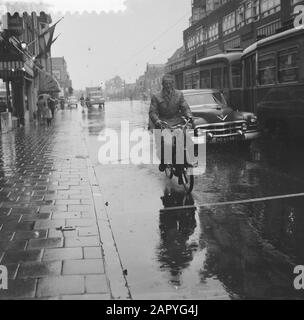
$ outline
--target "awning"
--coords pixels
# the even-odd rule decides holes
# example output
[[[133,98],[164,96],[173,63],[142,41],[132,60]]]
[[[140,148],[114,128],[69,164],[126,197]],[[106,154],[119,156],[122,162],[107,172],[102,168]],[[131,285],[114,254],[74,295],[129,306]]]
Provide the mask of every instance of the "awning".
[[[39,76],[39,93],[53,93],[60,92],[60,86],[57,80],[49,73],[43,70],[41,70]]]

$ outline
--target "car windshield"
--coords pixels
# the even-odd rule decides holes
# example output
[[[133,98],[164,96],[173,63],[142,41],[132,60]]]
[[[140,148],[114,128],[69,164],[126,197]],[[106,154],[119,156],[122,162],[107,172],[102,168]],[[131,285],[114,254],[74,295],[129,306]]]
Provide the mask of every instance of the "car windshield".
[[[206,105],[225,105],[227,104],[225,99],[222,93],[218,92],[209,92],[207,93],[202,93],[189,95],[185,95],[185,98],[188,104],[192,107]]]

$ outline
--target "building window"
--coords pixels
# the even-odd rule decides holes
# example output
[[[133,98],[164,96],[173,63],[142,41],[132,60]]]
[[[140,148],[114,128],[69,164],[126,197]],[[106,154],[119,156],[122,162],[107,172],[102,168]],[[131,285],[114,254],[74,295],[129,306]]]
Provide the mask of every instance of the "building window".
[[[241,44],[241,40],[240,37],[235,38],[231,39],[230,39],[224,42],[224,48],[225,50],[237,48],[240,48]]]
[[[282,26],[282,24],[280,20],[276,20],[276,21],[271,23],[267,25],[261,26],[263,27],[258,28],[257,33],[258,36],[263,37],[268,37],[275,34],[277,30],[281,28]]]
[[[223,28],[223,34],[226,35],[231,33],[235,31],[236,29],[236,16],[235,12],[233,12],[223,18],[222,26]]]
[[[259,4],[259,0],[250,0],[252,1],[248,1],[245,5],[245,20],[246,24],[248,24],[258,20],[260,11],[259,8],[260,8]]]
[[[200,87],[203,89],[207,89],[211,88],[211,81],[210,72],[209,70],[205,70],[200,72]]]
[[[222,89],[222,69],[220,68],[213,68],[211,74],[211,87],[215,89]]]
[[[225,88],[229,88],[229,78],[228,67],[224,67],[223,72],[223,87]]]
[[[192,72],[194,73],[189,73],[185,75],[185,89],[197,89],[199,88],[200,76],[199,72]]]
[[[211,25],[208,30],[208,40],[211,41],[217,40],[219,36],[219,25],[220,24],[216,23],[212,25]]]
[[[276,73],[276,62],[275,53],[271,53],[259,57],[259,63],[258,61],[259,71],[259,84],[262,85],[270,85],[275,83]]]
[[[232,73],[232,84],[233,88],[241,88],[242,84],[242,69],[241,65],[232,65],[231,69]]]
[[[266,17],[270,15],[280,11],[281,9],[281,0],[261,0],[261,13],[262,17]]]
[[[298,49],[296,48],[293,48],[279,52],[278,58],[279,66],[279,82],[282,83],[295,82],[299,81],[299,69],[297,61],[298,61]]]
[[[244,6],[241,6],[241,7],[237,9],[236,18],[236,22],[237,28],[240,28],[244,26],[245,24],[245,13]]]

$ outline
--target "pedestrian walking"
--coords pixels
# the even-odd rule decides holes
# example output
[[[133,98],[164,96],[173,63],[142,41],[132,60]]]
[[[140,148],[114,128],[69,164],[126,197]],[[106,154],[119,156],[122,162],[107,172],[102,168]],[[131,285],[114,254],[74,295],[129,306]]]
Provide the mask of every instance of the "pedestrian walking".
[[[37,117],[38,123],[41,123],[41,120],[43,120],[43,111],[46,103],[44,98],[43,96],[39,96],[38,98],[37,107]]]
[[[49,98],[48,101],[48,105],[50,109],[52,114],[52,118],[54,119],[55,113],[56,104],[54,99],[53,98]]]
[[[49,107],[47,107],[46,116],[47,126],[50,127],[52,123],[53,115],[52,109]]]

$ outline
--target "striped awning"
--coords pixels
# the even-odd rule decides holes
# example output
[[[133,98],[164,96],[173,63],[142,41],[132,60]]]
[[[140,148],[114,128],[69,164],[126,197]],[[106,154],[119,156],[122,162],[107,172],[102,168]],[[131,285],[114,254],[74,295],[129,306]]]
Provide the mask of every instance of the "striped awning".
[[[11,71],[16,70],[14,71],[21,70],[24,66],[24,62],[22,61],[0,61],[0,71]]]
[[[20,61],[0,61],[0,77],[8,78],[12,78],[17,77],[28,75],[32,77],[34,76],[34,73],[33,68],[31,68],[28,64],[23,61],[18,60]]]

